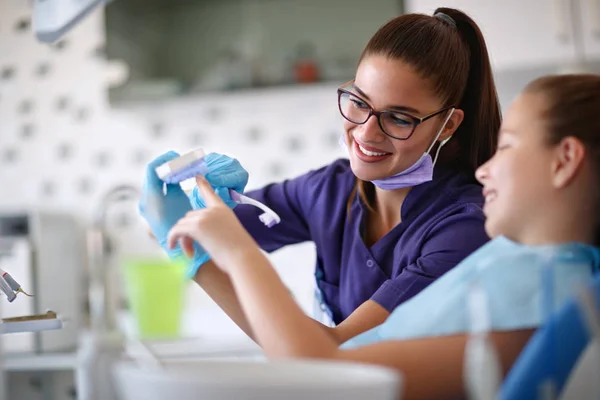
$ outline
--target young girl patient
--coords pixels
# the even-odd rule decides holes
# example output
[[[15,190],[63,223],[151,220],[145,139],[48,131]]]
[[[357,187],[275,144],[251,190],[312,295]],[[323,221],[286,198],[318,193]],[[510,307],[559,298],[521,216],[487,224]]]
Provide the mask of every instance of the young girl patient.
[[[193,241],[199,242],[222,270],[230,276],[254,337],[269,357],[289,357],[345,360],[378,364],[400,370],[405,378],[405,399],[459,398],[464,396],[462,369],[469,326],[467,301],[473,281],[485,290],[490,318],[491,338],[500,357],[504,373],[508,370],[544,316],[542,275],[552,266],[554,301],[557,305],[574,291],[574,283],[591,279],[600,264],[599,237],[600,215],[600,77],[591,75],[564,75],[541,78],[529,84],[508,110],[500,131],[498,149],[494,156],[476,171],[476,177],[484,185],[486,229],[492,240],[413,298],[397,308],[383,324],[350,340],[340,347],[325,331],[307,317],[294,301],[263,253],[237,220],[232,210],[223,203],[203,178],[198,178],[199,189],[207,204],[207,209],[192,211],[171,229],[168,246],[180,244],[188,256],[193,254]]]

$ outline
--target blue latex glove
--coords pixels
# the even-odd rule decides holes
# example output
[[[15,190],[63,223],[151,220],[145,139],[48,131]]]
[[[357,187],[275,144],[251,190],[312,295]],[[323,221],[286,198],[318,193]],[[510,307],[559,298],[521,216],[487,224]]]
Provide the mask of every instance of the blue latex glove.
[[[166,184],[166,196],[163,192],[163,181],[158,178],[155,169],[164,163],[176,158],[180,155],[172,150],[153,160],[147,165],[141,198],[138,207],[140,213],[149,225],[152,232],[161,246],[171,259],[185,257],[182,250],[179,246],[173,249],[167,248],[167,239],[168,233],[175,223],[179,221],[187,212],[192,210],[189,198],[181,188],[179,184]],[[211,258],[196,242],[194,245],[195,253],[189,264],[187,274],[188,278],[192,278],[200,266]]]
[[[204,159],[209,172],[205,175],[205,179],[209,182],[219,197],[232,209],[238,204],[231,199],[228,189],[232,189],[242,194],[248,182],[249,174],[241,165],[238,160],[218,153],[208,153]],[[191,205],[194,209],[205,208],[205,204],[196,186],[189,197]]]

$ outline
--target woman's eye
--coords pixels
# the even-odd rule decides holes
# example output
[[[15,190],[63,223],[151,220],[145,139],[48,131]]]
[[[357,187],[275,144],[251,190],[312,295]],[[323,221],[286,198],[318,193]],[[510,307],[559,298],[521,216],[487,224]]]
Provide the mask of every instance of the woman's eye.
[[[392,123],[396,124],[395,125],[404,127],[407,126],[412,125],[412,121],[409,120],[409,119],[401,117],[402,116],[391,115],[390,118]]]
[[[352,104],[355,108],[368,108],[367,104],[357,99],[350,99],[350,100]]]

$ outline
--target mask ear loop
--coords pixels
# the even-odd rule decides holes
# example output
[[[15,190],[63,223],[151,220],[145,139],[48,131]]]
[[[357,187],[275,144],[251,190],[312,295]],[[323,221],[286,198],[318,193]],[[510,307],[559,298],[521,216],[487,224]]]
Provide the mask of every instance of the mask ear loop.
[[[427,151],[427,154],[429,154],[442,132],[453,113],[455,109],[456,108],[451,108],[450,111],[438,133],[435,138],[435,139]],[[441,149],[452,137],[452,135],[441,142],[436,151],[436,152],[435,156],[433,160],[433,165],[434,167],[436,163]]]

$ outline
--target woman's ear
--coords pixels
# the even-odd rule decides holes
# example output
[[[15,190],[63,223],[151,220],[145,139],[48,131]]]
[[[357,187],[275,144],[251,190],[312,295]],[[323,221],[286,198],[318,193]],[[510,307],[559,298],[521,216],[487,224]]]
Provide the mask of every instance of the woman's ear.
[[[574,179],[583,164],[586,150],[582,142],[578,139],[572,136],[568,136],[560,141],[559,145],[556,145],[555,158],[552,168],[552,182],[555,188],[561,188],[569,185]]]
[[[454,109],[443,130],[439,137],[438,141],[443,141],[447,139],[453,135],[462,122],[464,118],[464,114],[463,110],[459,109]],[[446,116],[442,117],[445,118]]]

